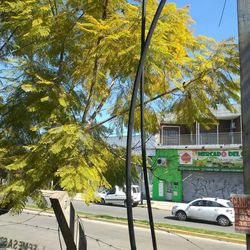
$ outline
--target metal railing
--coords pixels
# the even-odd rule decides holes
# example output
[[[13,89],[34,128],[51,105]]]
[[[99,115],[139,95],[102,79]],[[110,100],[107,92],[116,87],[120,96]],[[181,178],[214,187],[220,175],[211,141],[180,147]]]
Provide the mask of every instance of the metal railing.
[[[206,132],[208,133],[201,133],[197,135],[195,134],[184,134],[166,135],[162,135],[160,139],[160,144],[163,145],[167,146],[178,145],[224,145],[237,144],[241,144],[242,142],[242,133],[240,132],[234,132],[216,133],[212,133]]]

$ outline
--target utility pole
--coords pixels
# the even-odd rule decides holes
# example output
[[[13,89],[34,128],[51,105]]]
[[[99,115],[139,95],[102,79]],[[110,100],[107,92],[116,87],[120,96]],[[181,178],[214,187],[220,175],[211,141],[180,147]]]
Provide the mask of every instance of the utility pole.
[[[244,177],[244,194],[250,194],[250,0],[238,0],[238,24],[240,56],[240,66],[241,88],[241,104],[242,126],[243,161]],[[250,250],[250,236],[249,232],[246,236],[246,240],[247,250]]]

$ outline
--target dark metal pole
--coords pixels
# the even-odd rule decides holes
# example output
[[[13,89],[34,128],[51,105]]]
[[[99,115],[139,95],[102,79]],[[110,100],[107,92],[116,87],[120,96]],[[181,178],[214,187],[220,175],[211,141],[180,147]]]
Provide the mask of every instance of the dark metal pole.
[[[84,232],[84,228],[81,220],[78,216],[79,230],[79,239],[78,250],[87,250],[87,241],[86,236]]]
[[[149,186],[148,181],[147,169],[146,150],[146,141],[145,137],[144,120],[144,65],[143,63],[142,70],[141,78],[140,91],[140,105],[141,111],[140,115],[141,123],[141,139],[142,159],[142,163],[144,178],[145,192],[146,194],[147,206],[149,221],[150,226],[152,243],[153,247],[154,250],[157,250],[157,246],[155,233],[154,224],[151,205],[150,196]],[[146,0],[142,0],[142,15],[141,36],[141,56],[142,56],[144,44],[145,42],[145,35],[146,15]]]
[[[73,205],[71,201],[70,204],[70,216],[69,225],[72,236],[74,239],[75,231],[75,210]]]
[[[136,103],[137,94],[141,77],[143,66],[146,56],[147,51],[155,28],[163,8],[167,0],[161,0],[156,12],[154,18],[152,22],[147,36],[137,70],[136,77],[134,83],[129,114],[129,119],[127,137],[126,161],[126,186],[127,206],[127,210],[128,226],[130,241],[131,250],[136,250],[136,246],[134,230],[133,217],[131,199],[131,162],[132,140],[132,135],[134,123],[134,114]]]
[[[244,181],[244,194],[250,194],[250,107],[250,47],[250,0],[238,0],[238,26],[239,38],[240,60],[240,66],[241,88],[241,105],[242,127],[242,132],[243,154]],[[250,234],[246,234],[246,240],[247,250],[250,250]]]
[[[60,228],[67,248],[67,250],[75,250],[77,249],[72,235],[66,219],[65,218],[65,217],[58,199],[56,198],[50,198],[51,205],[53,209],[58,222]]]

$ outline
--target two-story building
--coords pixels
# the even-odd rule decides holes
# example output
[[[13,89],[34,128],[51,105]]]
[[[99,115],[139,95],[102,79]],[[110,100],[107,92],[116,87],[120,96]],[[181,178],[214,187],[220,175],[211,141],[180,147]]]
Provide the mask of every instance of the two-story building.
[[[241,119],[240,106],[235,104],[237,112],[232,113],[222,107],[212,111],[218,120],[218,124],[210,126],[209,130],[205,129],[198,123],[189,125],[185,124],[176,124],[175,119],[161,121],[160,132],[157,141],[155,156],[152,161],[153,175],[153,190],[152,199],[157,200],[183,201],[187,202],[195,198],[202,197],[215,197],[228,199],[231,193],[243,193],[243,179]]]

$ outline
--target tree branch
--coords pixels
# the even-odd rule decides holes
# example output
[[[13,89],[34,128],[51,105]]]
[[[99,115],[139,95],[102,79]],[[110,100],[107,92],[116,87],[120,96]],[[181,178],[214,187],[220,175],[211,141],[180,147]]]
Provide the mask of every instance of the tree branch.
[[[16,31],[19,27],[18,25],[6,40],[2,46],[1,45],[0,50],[1,52],[13,36]]]
[[[54,8],[52,4],[51,0],[49,0],[51,11],[53,16],[55,16],[55,13]]]
[[[82,123],[85,123],[88,112],[90,108],[91,99],[93,94],[94,88],[95,83],[96,85],[97,72],[98,64],[98,60],[97,56],[96,56],[94,64],[93,74],[93,78],[92,79],[90,88],[88,98],[86,102],[86,104],[82,119]]]
[[[114,147],[111,146],[99,140],[97,140],[99,141],[95,140],[98,145],[98,143],[100,144],[115,156],[119,158],[121,160],[125,162],[126,160],[126,158],[119,154],[115,152],[115,151]],[[137,162],[132,162],[132,164],[137,165]],[[135,149],[134,147],[131,149]],[[125,152],[124,153],[125,155]]]
[[[55,13],[57,16],[58,13],[56,0],[54,0]]]
[[[85,123],[86,121],[87,116],[90,108],[91,100],[93,94],[95,83],[96,85],[97,73],[98,65],[99,61],[98,57],[96,54],[94,65],[93,71],[93,75],[89,92],[89,95],[86,104],[82,119],[82,123]],[[103,7],[102,20],[105,20],[107,16],[107,14],[108,0],[106,0],[104,3]],[[101,36],[99,36],[97,40],[97,46],[99,45],[103,37]]]
[[[109,96],[110,95],[105,95],[107,96],[103,97],[95,111],[92,115],[89,120],[90,125],[91,124],[97,115],[98,114],[105,103]],[[111,90],[114,85],[116,78],[111,82],[111,84],[108,90],[108,94],[110,94]]]
[[[117,117],[122,115],[128,112],[129,110],[130,109],[125,109],[117,114],[113,115],[110,117],[98,123],[88,127],[86,127],[86,129],[91,130],[108,122],[116,118]],[[163,96],[171,94],[176,92],[182,89],[179,88],[179,86],[168,91],[163,92],[163,93],[156,96],[144,102],[144,106],[145,105],[154,101],[158,99],[163,97]],[[198,77],[193,79],[186,83],[187,82],[184,82],[182,87],[185,89],[186,88],[191,84],[197,80],[203,77],[205,73],[203,71]],[[137,103],[136,108],[139,108],[140,106],[140,104],[138,104]]]

